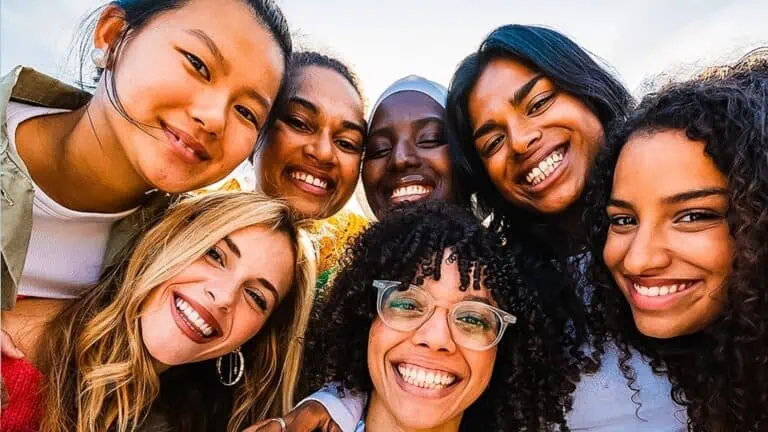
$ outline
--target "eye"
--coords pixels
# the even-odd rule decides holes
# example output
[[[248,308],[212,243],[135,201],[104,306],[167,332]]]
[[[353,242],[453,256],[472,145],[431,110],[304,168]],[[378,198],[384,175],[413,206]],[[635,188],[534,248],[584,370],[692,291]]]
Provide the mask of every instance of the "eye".
[[[261,127],[259,121],[253,113],[247,108],[241,105],[237,105],[235,108],[237,112],[253,124],[257,129]]]
[[[198,73],[207,80],[209,81],[211,77],[210,72],[204,62],[198,57],[192,54],[187,52],[183,52],[184,55],[189,62]]]
[[[445,144],[445,140],[441,137],[427,137],[423,139],[418,141],[417,144],[419,147],[426,148],[433,148],[441,146]]]
[[[384,157],[389,153],[390,149],[391,148],[384,148],[376,150],[371,150],[369,147],[366,152],[365,159],[366,160],[370,160],[379,158]]]
[[[461,315],[456,317],[457,324],[461,324],[459,326],[465,329],[476,330],[486,330],[491,328],[491,324],[482,315],[474,313],[465,313]]]
[[[722,218],[722,216],[710,212],[698,211],[693,211],[686,213],[679,218],[678,218],[676,222],[687,223],[693,223],[699,221],[710,221],[720,219]]]
[[[206,256],[210,259],[216,262],[219,266],[223,267],[225,266],[224,255],[222,251],[216,247],[212,247],[206,252]]]
[[[348,151],[346,152],[358,153],[361,151],[360,147],[356,144],[350,141],[346,140],[339,140],[338,139],[337,144],[342,150]]]
[[[505,137],[504,135],[497,135],[489,140],[483,149],[482,154],[486,158],[491,156],[500,149]]]
[[[408,298],[397,298],[393,299],[388,303],[387,308],[397,313],[412,315],[420,314],[423,310],[422,306],[419,302],[414,299]]]
[[[293,116],[289,116],[285,118],[284,117],[283,121],[294,129],[304,132],[311,132],[311,128],[301,119],[297,117]]]
[[[618,215],[610,218],[610,225],[624,226],[637,224],[634,218],[630,216],[624,215]]]
[[[549,94],[540,98],[532,103],[528,112],[529,115],[533,115],[539,113],[545,109],[549,103],[554,98],[554,94]]]
[[[268,307],[268,303],[260,291],[254,289],[250,289],[246,288],[246,292],[252,299],[255,303],[262,311],[266,311]]]

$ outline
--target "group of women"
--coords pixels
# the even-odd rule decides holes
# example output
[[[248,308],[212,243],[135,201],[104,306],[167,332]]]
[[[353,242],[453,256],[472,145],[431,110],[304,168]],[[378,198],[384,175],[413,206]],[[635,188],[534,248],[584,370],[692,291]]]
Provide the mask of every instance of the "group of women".
[[[732,64],[713,66],[694,78],[667,84],[637,103],[617,78],[573,41],[553,29],[511,24],[494,29],[458,66],[448,88],[416,75],[397,80],[375,102],[366,120],[358,78],[340,61],[317,52],[293,52],[287,20],[272,0],[116,0],[94,14],[85,53],[97,72],[92,94],[20,66],[0,81],[2,134],[2,431],[11,431],[381,431],[768,431],[768,272],[768,58],[759,50]],[[375,220],[346,246],[329,285],[316,289],[316,256],[306,224],[339,213],[360,183]],[[225,177],[248,158],[255,166],[258,190],[188,194]]]

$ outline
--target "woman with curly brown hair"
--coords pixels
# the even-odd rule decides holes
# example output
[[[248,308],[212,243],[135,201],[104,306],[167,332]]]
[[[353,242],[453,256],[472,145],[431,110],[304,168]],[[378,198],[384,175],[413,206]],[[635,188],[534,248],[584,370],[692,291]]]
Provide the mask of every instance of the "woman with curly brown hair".
[[[536,295],[522,281],[513,262],[514,245],[505,245],[467,210],[441,202],[429,201],[395,209],[365,232],[345,251],[344,266],[314,316],[306,342],[310,375],[315,387],[338,382],[344,389],[341,398],[367,397],[367,404],[356,430],[380,431],[399,430],[548,430],[564,426],[565,401],[572,388],[563,370],[567,365],[555,335],[560,331],[542,311]]]
[[[674,400],[687,408],[689,431],[768,431],[768,330],[764,322],[768,312],[768,214],[768,128],[768,62],[752,59],[730,68],[719,69],[717,74],[674,85],[646,97],[629,121],[614,134],[611,148],[598,162],[599,173],[596,179],[604,193],[591,196],[594,245],[593,275],[597,282],[595,296],[626,357],[631,345],[650,358],[655,371],[669,374]]]

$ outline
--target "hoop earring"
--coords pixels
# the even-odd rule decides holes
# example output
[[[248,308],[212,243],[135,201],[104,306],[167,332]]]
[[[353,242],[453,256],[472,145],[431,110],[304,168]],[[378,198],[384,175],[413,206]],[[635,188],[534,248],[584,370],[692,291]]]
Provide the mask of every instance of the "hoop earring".
[[[243,377],[245,360],[240,348],[238,348],[233,351],[218,358],[216,363],[216,367],[218,378],[222,385],[227,386],[232,386],[238,383]],[[227,357],[227,369],[226,374],[223,369],[224,357]]]
[[[107,55],[105,50],[100,48],[94,48],[91,52],[91,59],[95,66],[102,69],[106,67],[107,61]]]

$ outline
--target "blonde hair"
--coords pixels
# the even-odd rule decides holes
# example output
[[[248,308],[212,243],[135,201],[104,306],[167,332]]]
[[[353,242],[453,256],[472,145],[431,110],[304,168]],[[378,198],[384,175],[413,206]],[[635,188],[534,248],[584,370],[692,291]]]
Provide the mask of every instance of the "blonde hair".
[[[183,200],[170,208],[159,222],[133,243],[135,247],[124,251],[115,267],[105,270],[100,283],[83,298],[72,303],[49,324],[48,334],[52,341],[41,353],[43,372],[49,379],[44,389],[45,407],[41,430],[46,432],[132,430],[142,425],[155,399],[165,393],[174,394],[171,410],[184,417],[184,410],[191,410],[188,416],[201,416],[212,424],[208,428],[239,430],[248,422],[254,422],[266,417],[281,415],[292,408],[302,360],[302,342],[309,318],[315,281],[314,250],[285,203],[254,192],[219,192]],[[143,304],[153,290],[185,269],[225,236],[240,229],[258,224],[288,235],[294,248],[295,264],[292,289],[258,334],[242,346],[246,361],[244,377],[234,390],[219,385],[215,377],[214,360],[171,368],[162,375],[173,373],[179,388],[160,389],[160,381],[141,336],[140,319]],[[175,393],[192,394],[196,392],[227,400],[216,405],[228,411],[219,415],[219,425],[188,405],[175,410],[181,401]],[[198,373],[201,365],[211,366],[204,374]],[[181,424],[194,422],[177,419]]]

